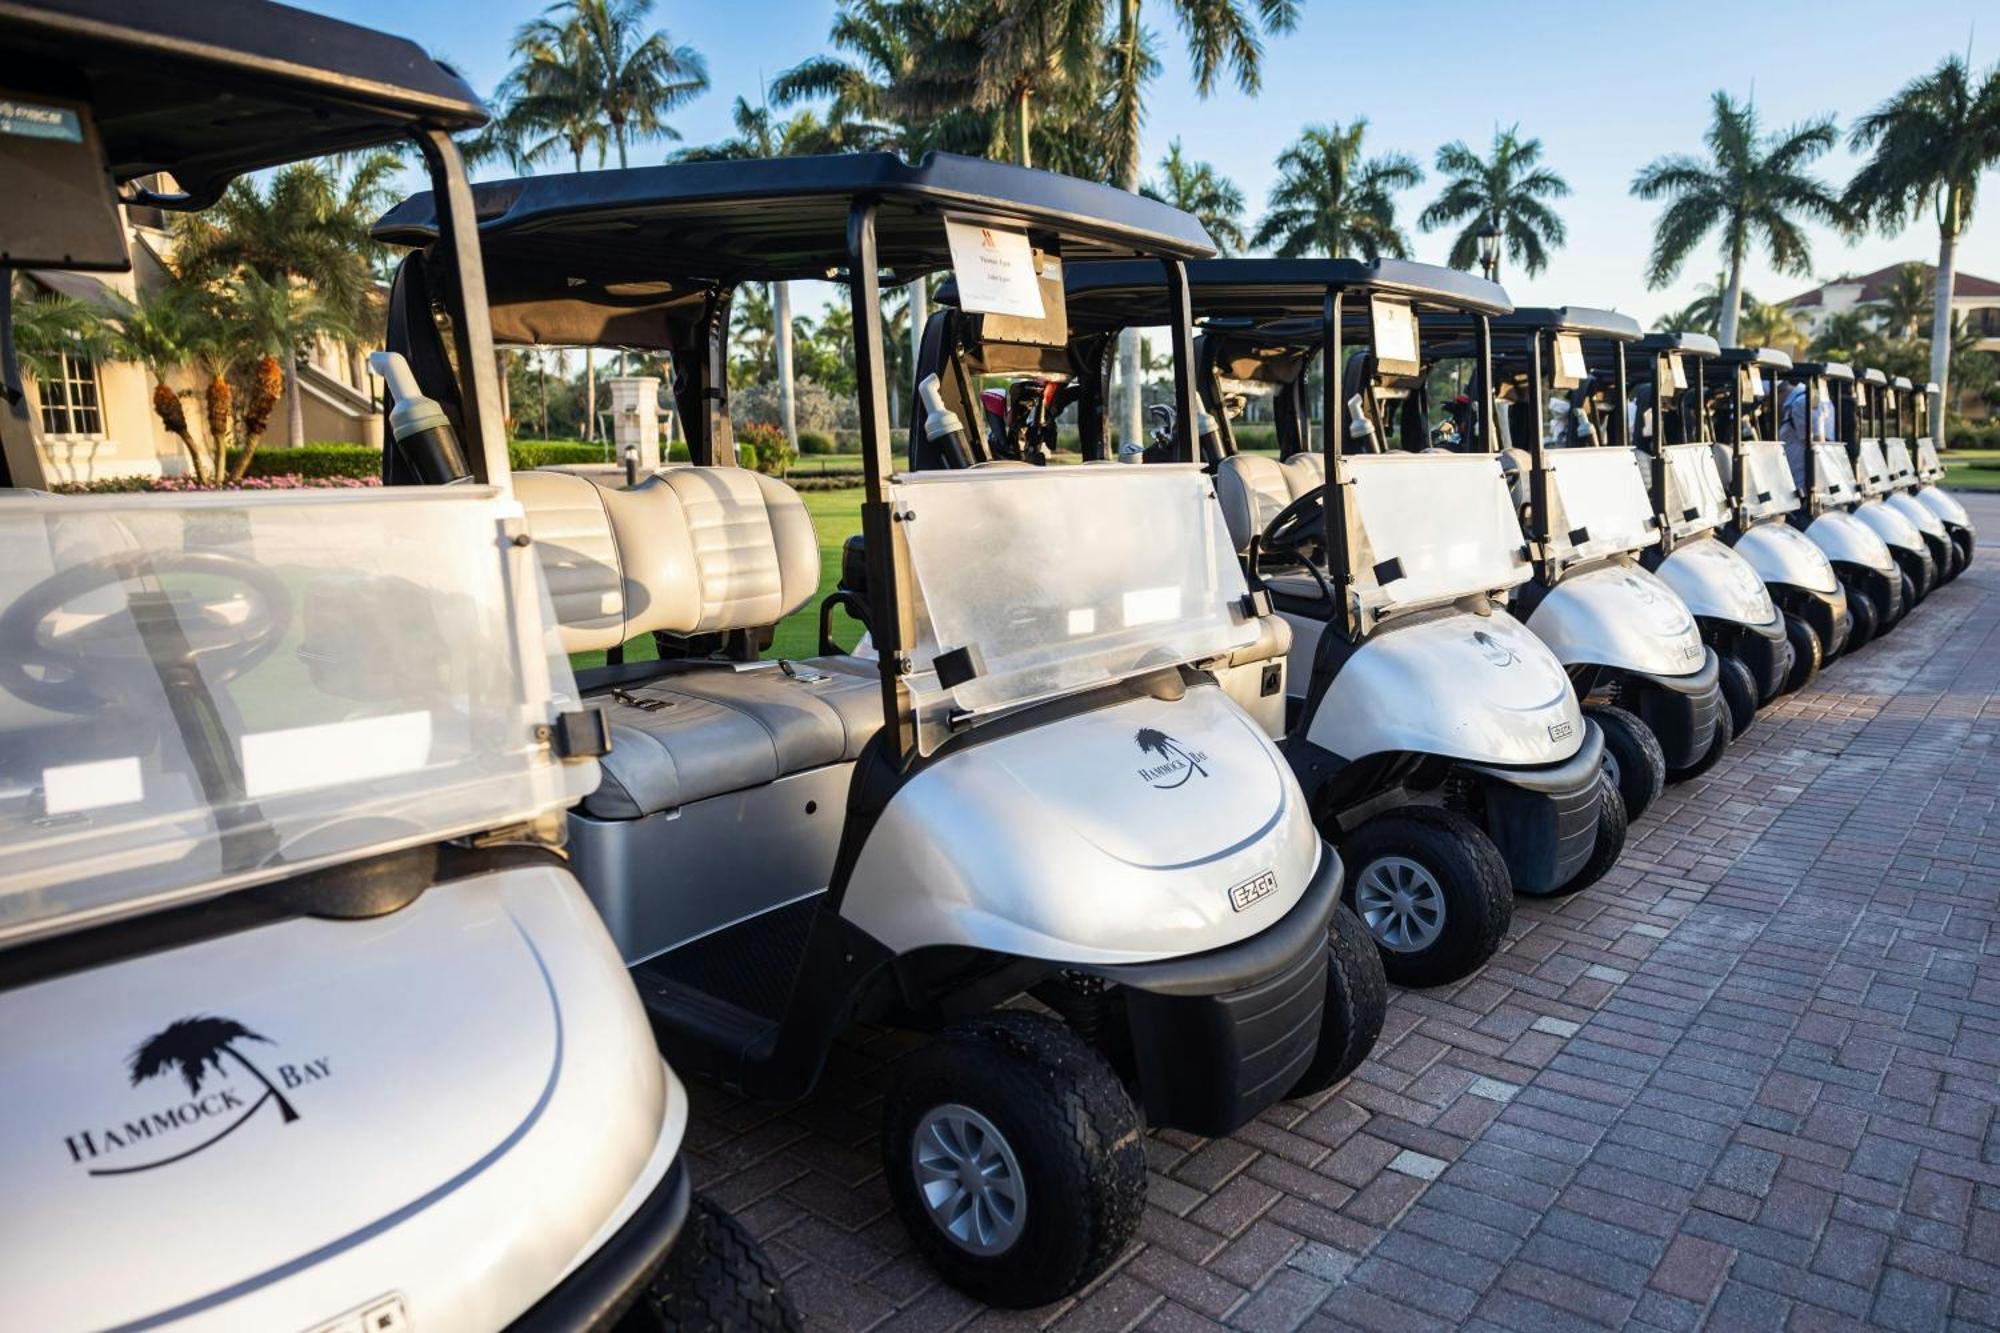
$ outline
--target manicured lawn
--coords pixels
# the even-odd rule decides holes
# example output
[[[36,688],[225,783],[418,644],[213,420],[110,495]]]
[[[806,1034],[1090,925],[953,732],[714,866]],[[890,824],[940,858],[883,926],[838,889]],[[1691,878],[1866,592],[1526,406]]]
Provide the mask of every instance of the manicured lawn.
[[[1950,488],[1987,491],[2000,491],[2000,450],[1978,450],[1960,449],[1945,454],[1946,476],[1943,484]]]

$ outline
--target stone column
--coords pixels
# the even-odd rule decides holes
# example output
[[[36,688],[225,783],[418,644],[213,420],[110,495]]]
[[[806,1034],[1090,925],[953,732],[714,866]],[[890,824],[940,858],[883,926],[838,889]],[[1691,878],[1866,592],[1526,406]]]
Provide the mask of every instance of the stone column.
[[[635,376],[611,378],[605,381],[610,394],[615,455],[622,464],[628,446],[638,449],[638,467],[641,473],[647,473],[661,466],[658,394],[660,380],[656,377]]]

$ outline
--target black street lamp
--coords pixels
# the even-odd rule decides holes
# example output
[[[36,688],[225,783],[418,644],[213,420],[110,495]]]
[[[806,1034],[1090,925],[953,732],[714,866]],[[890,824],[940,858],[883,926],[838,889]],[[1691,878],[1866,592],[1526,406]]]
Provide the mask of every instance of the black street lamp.
[[[1476,234],[1479,260],[1484,276],[1490,281],[1496,280],[1499,249],[1500,233],[1494,222],[1489,219]]]

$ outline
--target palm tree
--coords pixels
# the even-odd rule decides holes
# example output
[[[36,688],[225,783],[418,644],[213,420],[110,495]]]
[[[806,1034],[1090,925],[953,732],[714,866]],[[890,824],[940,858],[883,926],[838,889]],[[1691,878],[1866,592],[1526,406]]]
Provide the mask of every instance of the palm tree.
[[[1276,159],[1281,178],[1271,191],[1268,209],[1251,241],[1256,247],[1274,246],[1279,257],[1293,258],[1313,254],[1338,256],[1357,251],[1370,260],[1384,254],[1405,258],[1409,252],[1408,238],[1396,225],[1393,192],[1415,186],[1424,178],[1421,168],[1407,154],[1393,153],[1367,160],[1360,156],[1367,120],[1358,119],[1349,125],[1311,125]]]
[[[1773,347],[1793,353],[1801,351],[1804,343],[1798,316],[1783,304],[1760,302],[1746,291],[1743,295],[1743,308],[1739,319],[1738,332],[1742,345]]]
[[[284,1095],[257,1066],[234,1047],[238,1041],[270,1042],[236,1021],[210,1016],[197,1016],[176,1021],[143,1043],[132,1055],[128,1073],[133,1086],[169,1070],[178,1070],[191,1095],[199,1095],[207,1070],[212,1068],[219,1076],[223,1071],[222,1057],[229,1056],[266,1088],[266,1095],[274,1100],[285,1122],[296,1121],[300,1115]]]
[[[643,31],[655,0],[557,0],[541,17],[523,26],[515,38],[515,52],[526,60],[528,73],[521,90],[530,97],[546,93],[561,103],[586,105],[608,129],[621,168],[628,167],[628,147],[634,139],[678,138],[665,116],[709,88],[705,59],[691,47],[674,45],[665,30]]]
[[[1843,198],[1856,215],[1893,236],[1928,204],[1934,207],[1940,236],[1931,333],[1931,378],[1939,387],[1939,409],[1931,415],[1935,441],[1942,448],[1946,426],[1950,361],[1950,309],[1959,239],[1973,212],[1980,177],[2000,160],[2000,64],[1975,80],[1965,61],[1953,56],[1930,73],[1912,81],[1852,127],[1850,148],[1873,153],[1849,183]]]
[[[115,359],[141,364],[154,380],[152,399],[155,412],[169,432],[183,443],[194,479],[205,482],[213,476],[203,449],[198,445],[179,393],[168,383],[171,374],[206,354],[217,339],[219,331],[205,316],[199,291],[173,281],[162,288],[141,292],[136,302],[124,302],[103,321]]]
[[[583,28],[576,24],[558,24],[544,18],[523,25],[514,36],[512,50],[516,63],[497,90],[498,114],[468,147],[471,160],[501,157],[517,171],[524,171],[560,152],[567,152],[574,171],[583,171],[586,155],[594,151],[597,165],[602,167],[610,140],[609,126],[603,121],[588,75],[590,56]]]
[[[19,279],[12,304],[12,339],[19,364],[24,373],[43,381],[62,375],[61,359],[64,354],[96,360],[108,353],[108,342],[97,314],[85,303],[59,293],[26,294],[27,279]]]
[[[217,445],[216,477],[234,484],[243,478],[259,446],[268,419],[271,367],[282,360],[289,371],[291,350],[322,339],[347,340],[357,336],[349,312],[296,283],[283,279],[269,281],[253,270],[244,272],[225,300],[221,315],[231,329],[238,352],[259,358],[251,372],[251,388],[237,434],[235,458],[225,466],[225,451]],[[297,394],[296,377],[286,376],[282,390],[287,394]]]
[[[947,40],[925,52],[925,78],[935,89],[931,101],[938,104],[955,95],[954,85],[962,84],[964,100],[976,110],[1000,112],[1012,158],[1018,165],[1033,165],[1034,102],[1055,97],[1067,87],[1092,82],[1102,57],[1100,0],[946,0],[941,36]]]
[[[1913,262],[1898,265],[1881,299],[1880,315],[1885,329],[1896,337],[1906,339],[1916,338],[1925,310],[1932,304],[1933,297],[1926,266],[1920,263]]]
[[[1224,256],[1243,248],[1245,241],[1242,222],[1245,200],[1239,188],[1207,162],[1195,162],[1185,159],[1179,138],[1174,139],[1160,162],[1161,179],[1144,184],[1141,193],[1196,216],[1215,242]]]
[[[1690,253],[1715,227],[1721,227],[1724,257],[1729,276],[1719,328],[1719,341],[1732,346],[1737,340],[1743,268],[1754,236],[1762,239],[1771,264],[1782,273],[1810,274],[1810,252],[1799,218],[1844,227],[1848,216],[1831,189],[1804,168],[1833,147],[1838,137],[1831,116],[1809,120],[1772,135],[1760,137],[1754,104],[1737,105],[1725,91],[1713,93],[1713,121],[1704,139],[1711,153],[1707,160],[1680,153],[1658,157],[1636,174],[1630,191],[1641,200],[1670,199],[1658,223],[1646,280],[1655,289],[1671,282]]]
[[[1498,281],[1498,255],[1504,252],[1532,276],[1546,268],[1549,250],[1565,244],[1565,226],[1547,202],[1570,194],[1568,183],[1548,168],[1539,166],[1542,148],[1540,139],[1521,139],[1518,125],[1494,132],[1491,159],[1483,159],[1461,140],[1439,147],[1435,167],[1446,179],[1444,191],[1419,215],[1418,226],[1427,232],[1459,222],[1465,223],[1453,241],[1447,261],[1453,268],[1470,271],[1479,263],[1480,232],[1490,224],[1499,234],[1491,278]]]

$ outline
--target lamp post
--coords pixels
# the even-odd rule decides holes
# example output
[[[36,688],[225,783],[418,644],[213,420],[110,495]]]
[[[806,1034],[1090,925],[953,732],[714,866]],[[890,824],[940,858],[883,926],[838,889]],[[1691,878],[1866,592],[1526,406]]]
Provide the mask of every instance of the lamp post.
[[[1479,260],[1484,276],[1490,281],[1496,280],[1499,249],[1500,232],[1494,222],[1489,219],[1476,234]]]

